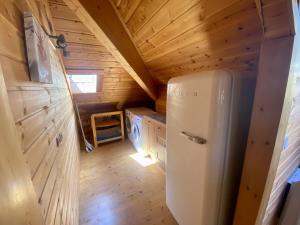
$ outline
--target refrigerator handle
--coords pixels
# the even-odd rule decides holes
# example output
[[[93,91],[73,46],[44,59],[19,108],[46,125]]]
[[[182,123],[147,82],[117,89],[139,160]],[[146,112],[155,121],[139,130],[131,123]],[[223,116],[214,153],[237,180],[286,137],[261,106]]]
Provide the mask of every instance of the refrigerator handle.
[[[198,144],[206,144],[207,142],[207,140],[201,137],[190,134],[186,132],[182,131],[180,134],[189,140],[194,142]]]

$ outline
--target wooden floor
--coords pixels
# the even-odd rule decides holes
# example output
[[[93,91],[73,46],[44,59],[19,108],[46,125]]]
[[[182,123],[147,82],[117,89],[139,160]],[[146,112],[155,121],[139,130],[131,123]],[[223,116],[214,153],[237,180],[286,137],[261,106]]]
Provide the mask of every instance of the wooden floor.
[[[145,167],[143,167],[129,156],[136,153],[129,141],[122,141],[105,145],[101,148],[96,149],[93,153],[88,154],[83,152],[81,156],[80,191],[80,225],[177,225],[165,204],[165,176],[163,172],[156,164]]]

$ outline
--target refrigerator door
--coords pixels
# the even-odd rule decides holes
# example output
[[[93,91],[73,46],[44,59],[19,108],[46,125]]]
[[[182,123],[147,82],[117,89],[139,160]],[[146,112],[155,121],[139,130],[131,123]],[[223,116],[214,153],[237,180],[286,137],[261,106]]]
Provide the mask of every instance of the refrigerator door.
[[[229,116],[230,110],[232,79],[231,73],[224,71],[214,71],[180,77],[170,80],[168,85],[167,108],[167,154],[166,177],[166,195],[167,205],[177,221],[181,225],[214,225],[218,223],[217,221],[222,184]]]

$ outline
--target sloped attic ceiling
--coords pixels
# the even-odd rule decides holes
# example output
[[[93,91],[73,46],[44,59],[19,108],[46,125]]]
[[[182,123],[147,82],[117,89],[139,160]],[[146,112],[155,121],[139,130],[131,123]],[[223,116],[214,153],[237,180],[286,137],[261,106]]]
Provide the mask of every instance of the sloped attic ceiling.
[[[103,76],[99,93],[82,95],[76,98],[79,103],[115,103],[121,106],[127,103],[145,101],[149,101],[150,99],[140,86],[136,82],[122,67],[121,65],[100,42],[86,27],[78,18],[73,11],[68,8],[62,0],[48,0],[50,7],[54,25],[57,34],[64,34],[68,44],[68,50],[70,50],[70,57],[63,57],[63,59],[67,72],[82,71],[84,75],[87,70],[98,71]]]
[[[187,0],[183,1],[179,0],[112,0],[98,1],[76,0],[63,0],[71,7],[75,10],[77,15],[82,15],[82,8],[88,14],[93,13],[95,17],[101,18],[101,22],[106,27],[113,24],[108,21],[103,23],[103,18],[108,18],[101,15],[106,13],[107,1],[113,5],[117,14],[127,30],[139,52],[146,66],[154,78],[164,84],[172,77],[176,76],[204,70],[219,69],[227,68],[254,75],[256,74],[259,51],[262,35],[262,29],[258,12],[254,0]],[[85,24],[92,28],[91,20],[85,20]]]
[[[144,0],[113,0],[112,2],[127,28],[147,67],[153,76],[161,82],[165,84],[172,77],[197,71],[224,68],[228,68],[247,73],[255,74],[258,60],[262,30],[257,9],[253,0]]]

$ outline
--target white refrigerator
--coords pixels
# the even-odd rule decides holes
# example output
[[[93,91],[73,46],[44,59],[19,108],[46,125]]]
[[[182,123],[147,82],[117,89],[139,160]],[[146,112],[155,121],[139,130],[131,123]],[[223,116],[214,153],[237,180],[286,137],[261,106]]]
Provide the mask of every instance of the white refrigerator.
[[[239,75],[231,71],[211,71],[174,78],[168,82],[167,107],[167,150],[166,173],[166,197],[167,205],[179,225],[224,225],[231,224],[236,201],[243,161],[244,152],[247,139],[255,84],[255,80],[249,77]]]

